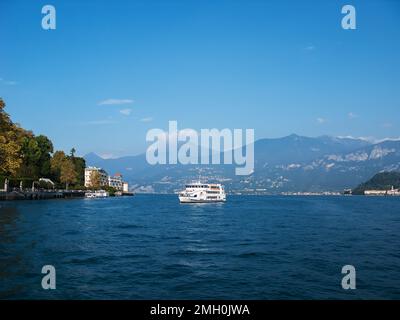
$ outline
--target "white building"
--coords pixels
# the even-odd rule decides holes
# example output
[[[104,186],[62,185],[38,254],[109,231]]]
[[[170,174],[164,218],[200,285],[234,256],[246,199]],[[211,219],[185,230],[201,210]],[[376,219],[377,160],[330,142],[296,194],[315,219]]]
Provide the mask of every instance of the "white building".
[[[364,193],[364,195],[371,195],[376,196],[380,195],[383,196],[387,194],[387,190],[365,190]]]
[[[122,175],[119,173],[118,173],[113,176],[114,177],[110,176],[108,178],[108,186],[112,187],[119,191],[121,191],[123,190],[123,186]]]
[[[391,189],[392,190],[365,190],[364,193],[366,195],[370,195],[379,196],[377,195],[383,196],[387,195],[388,196],[400,196],[400,190],[398,189],[394,189],[393,185]]]
[[[92,185],[91,177],[93,172],[98,172],[99,174],[100,182],[100,186],[104,186],[108,185],[108,175],[106,171],[100,168],[94,167],[88,167],[86,168],[85,169],[85,187],[91,187]]]
[[[118,173],[113,176],[109,176],[106,171],[100,168],[94,167],[89,167],[85,168],[85,187],[90,188],[92,185],[91,176],[94,171],[98,172],[100,177],[100,186],[109,186],[114,188],[118,191],[127,192],[129,192],[129,187],[128,183],[123,181],[122,178],[122,174]]]
[[[123,187],[122,191],[125,193],[128,193],[129,191],[129,186],[127,182],[123,182]]]
[[[393,185],[390,191],[389,189],[387,193],[389,195],[396,196],[400,196],[400,189],[394,189]]]

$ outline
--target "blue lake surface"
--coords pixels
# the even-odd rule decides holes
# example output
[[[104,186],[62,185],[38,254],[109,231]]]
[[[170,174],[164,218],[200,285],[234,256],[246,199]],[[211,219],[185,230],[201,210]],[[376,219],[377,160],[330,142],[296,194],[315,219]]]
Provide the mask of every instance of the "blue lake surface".
[[[369,197],[229,196],[227,203],[209,204],[180,204],[175,195],[138,195],[134,197],[92,199],[0,202],[0,298],[5,299],[400,299],[400,197]],[[357,290],[343,290],[341,268],[349,264],[355,266],[357,274]],[[43,290],[41,286],[43,265],[52,265],[56,268],[57,290]]]

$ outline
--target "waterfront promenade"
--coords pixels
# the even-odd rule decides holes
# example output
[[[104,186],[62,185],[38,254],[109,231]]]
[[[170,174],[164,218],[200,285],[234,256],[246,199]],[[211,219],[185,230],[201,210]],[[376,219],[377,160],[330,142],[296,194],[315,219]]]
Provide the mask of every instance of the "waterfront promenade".
[[[79,190],[53,190],[49,191],[45,190],[38,190],[36,191],[9,191],[11,192],[0,191],[0,201],[11,200],[33,200],[65,198],[79,198],[85,196],[85,191]]]

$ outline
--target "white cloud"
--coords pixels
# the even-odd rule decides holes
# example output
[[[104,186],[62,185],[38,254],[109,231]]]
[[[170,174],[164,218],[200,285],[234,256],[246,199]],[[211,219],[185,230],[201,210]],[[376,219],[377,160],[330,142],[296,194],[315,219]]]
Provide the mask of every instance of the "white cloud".
[[[380,139],[376,139],[375,138],[374,143],[378,143],[388,141],[400,141],[400,137],[387,137],[385,138]]]
[[[381,125],[385,128],[390,128],[394,125],[391,123],[384,123]]]
[[[349,112],[348,114],[348,118],[351,119],[359,118],[358,117],[358,115],[352,112]]]
[[[127,108],[125,109],[121,109],[119,112],[124,115],[127,116],[129,116],[131,114],[132,110],[133,109]]]
[[[310,45],[304,48],[306,51],[313,51],[317,48],[313,45]]]
[[[131,99],[107,99],[102,101],[101,101],[97,104],[100,105],[116,105],[131,104],[135,101]]]
[[[321,117],[320,117],[315,120],[319,123],[317,124],[322,124],[326,122],[326,119],[325,119]]]
[[[374,144],[386,141],[400,141],[400,137],[390,137],[380,138],[376,138],[372,136],[361,136],[359,137],[351,136],[347,135],[349,136],[337,136],[337,138],[343,138],[350,139],[361,140],[369,142]]]
[[[141,122],[150,122],[154,119],[151,117],[148,117],[140,119]]]
[[[342,139],[349,139],[358,140],[362,140],[370,142],[372,138],[373,139],[375,138],[371,137],[357,137],[349,135],[345,135],[347,136],[337,136],[337,138]]]

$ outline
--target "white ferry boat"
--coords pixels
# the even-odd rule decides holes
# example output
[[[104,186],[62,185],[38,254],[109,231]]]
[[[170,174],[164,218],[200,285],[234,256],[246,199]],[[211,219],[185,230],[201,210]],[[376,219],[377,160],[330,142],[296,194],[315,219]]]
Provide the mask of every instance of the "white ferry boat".
[[[190,184],[186,185],[184,191],[179,192],[179,199],[181,203],[197,203],[218,202],[226,202],[226,194],[224,188],[221,184],[212,184],[197,182]]]
[[[103,190],[96,190],[98,191],[94,191],[86,192],[85,195],[86,198],[102,198],[109,197],[109,193]]]

